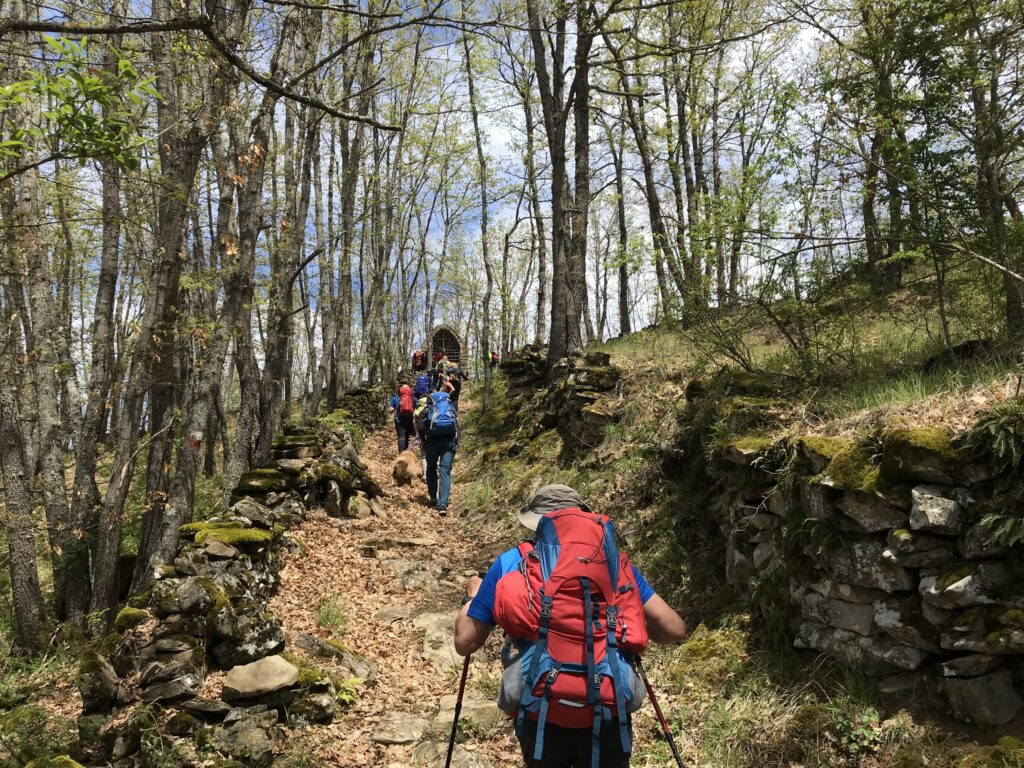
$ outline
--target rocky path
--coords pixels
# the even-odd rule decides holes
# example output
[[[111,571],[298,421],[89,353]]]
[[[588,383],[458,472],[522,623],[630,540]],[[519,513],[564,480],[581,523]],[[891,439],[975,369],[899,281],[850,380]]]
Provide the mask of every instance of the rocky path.
[[[390,474],[395,449],[393,432],[389,427],[368,437],[360,454],[387,495],[372,517],[337,520],[315,510],[296,535],[307,549],[305,556],[288,555],[281,576],[281,587],[269,606],[283,623],[290,652],[329,670],[333,662],[322,657],[331,653],[327,640],[364,656],[366,665],[355,664],[366,679],[355,703],[329,725],[295,731],[287,748],[333,766],[442,766],[462,661],[451,644],[452,630],[466,576],[486,566],[501,547],[500,542],[479,541],[479,531],[468,532],[460,520],[461,500],[458,457],[451,512],[446,519],[427,509],[426,485],[417,480],[410,487],[394,487]],[[455,764],[464,768],[515,765],[518,751],[510,727],[493,704],[500,672],[498,639],[493,637],[487,649],[473,660],[467,694],[467,738],[461,742]]]

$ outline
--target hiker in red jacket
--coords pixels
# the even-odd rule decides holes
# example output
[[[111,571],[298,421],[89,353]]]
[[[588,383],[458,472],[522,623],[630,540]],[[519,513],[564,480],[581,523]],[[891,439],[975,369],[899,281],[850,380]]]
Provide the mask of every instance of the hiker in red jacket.
[[[509,635],[501,658],[505,667],[497,705],[516,717],[516,729],[527,768],[627,768],[632,750],[629,715],[643,703],[644,687],[628,660],[643,651],[649,638],[662,643],[680,643],[687,633],[683,619],[650,587],[642,575],[616,547],[610,520],[592,512],[572,487],[551,484],[540,489],[519,513],[519,521],[537,536],[502,554],[482,578],[472,576],[466,586],[466,599],[455,625],[455,648],[464,657],[481,648],[497,624]]]

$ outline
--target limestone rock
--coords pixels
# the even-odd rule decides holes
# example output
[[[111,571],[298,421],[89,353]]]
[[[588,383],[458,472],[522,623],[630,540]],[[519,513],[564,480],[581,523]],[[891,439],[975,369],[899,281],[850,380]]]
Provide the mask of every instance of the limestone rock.
[[[483,731],[494,731],[509,723],[509,718],[503,711],[498,708],[495,699],[476,699],[467,697],[463,700],[460,718],[464,718]],[[450,728],[454,715],[456,695],[452,694],[441,697],[439,709],[434,718],[434,727],[441,729]]]
[[[932,485],[920,485],[912,488],[912,504],[909,523],[912,529],[951,535],[959,534],[962,524],[962,512],[960,504],[949,496],[949,489]]]
[[[983,725],[995,726],[1004,725],[1014,718],[1024,705],[1024,701],[1019,696],[1013,686],[1012,675],[1008,669],[977,677],[967,678],[945,678],[936,681],[936,686],[952,712],[956,717]]]
[[[232,636],[216,643],[211,650],[218,664],[223,667],[231,667],[249,663],[280,652],[285,646],[285,637],[279,621],[270,614],[246,614],[238,615]]]
[[[925,661],[928,653],[884,637],[865,637],[849,631],[826,626],[816,622],[804,621],[798,628],[794,644],[797,648],[814,649],[832,656],[846,666],[857,668],[865,674],[879,676],[903,670],[914,671]]]
[[[404,712],[392,711],[384,715],[371,737],[372,742],[385,745],[393,745],[410,744],[419,740],[430,725],[430,721],[424,718],[420,718]]]
[[[890,592],[912,590],[915,585],[915,580],[911,572],[887,562],[883,556],[886,546],[884,541],[872,539],[853,541],[847,546],[830,552],[825,556],[825,564],[829,572],[838,582]]]
[[[273,750],[277,729],[277,713],[272,711],[254,714],[227,725],[217,728],[211,740],[212,746],[219,751],[250,765],[259,766],[271,765],[273,758]]]
[[[838,502],[839,509],[846,515],[861,525],[866,531],[874,533],[896,528],[905,524],[907,517],[905,512],[898,508],[890,505],[876,496],[857,491],[845,493]]]
[[[881,590],[856,586],[838,581],[822,573],[816,580],[806,582],[806,586],[824,596],[855,603],[872,603],[877,600],[884,599],[888,594]]]
[[[749,516],[746,520],[749,527],[760,530],[772,530],[781,524],[781,518],[773,514],[759,512]]]
[[[442,572],[442,568],[437,562],[413,561],[395,558],[383,560],[382,563],[395,571],[398,583],[406,590],[430,591],[437,587],[438,579]]]
[[[377,679],[379,672],[378,665],[359,654],[338,645],[308,634],[301,634],[295,641],[295,645],[310,654],[322,658],[331,658],[336,660],[343,666],[348,669],[352,676],[357,677],[368,683],[372,683]]]
[[[813,482],[808,482],[800,484],[800,502],[805,516],[814,520],[822,520],[834,516],[838,508],[836,501],[837,491],[821,483]]]
[[[293,665],[280,656],[268,656],[252,663],[236,666],[229,671],[224,681],[222,697],[226,702],[244,699],[253,699],[295,685],[299,678],[299,670]]]
[[[365,519],[370,517],[373,512],[369,499],[364,492],[357,492],[357,494],[348,498],[345,507],[345,513],[348,517],[356,519]]]
[[[901,599],[890,598],[874,603],[874,617],[877,627],[890,637],[902,643],[931,652],[940,651],[938,631],[922,616],[921,600],[912,596]]]
[[[445,672],[461,665],[461,657],[456,653],[454,643],[454,631],[455,615],[451,613],[423,613],[416,617],[413,622],[414,627],[424,632],[421,656],[439,672]]]
[[[345,509],[345,502],[343,493],[341,488],[337,482],[333,480],[328,480],[325,484],[326,488],[324,500],[324,508],[328,515],[333,518],[341,518]]]
[[[204,721],[213,722],[221,721],[231,709],[230,705],[220,699],[210,699],[195,698],[184,701],[179,705],[183,710]]]
[[[146,688],[142,691],[142,700],[147,703],[176,701],[195,697],[203,688],[203,678],[195,673],[189,673],[177,678]]]
[[[869,635],[874,631],[875,610],[871,604],[854,603],[826,597],[813,590],[798,588],[792,590],[792,598],[801,608],[803,617],[823,624],[848,630],[861,635]]]
[[[414,748],[412,756],[414,763],[432,768],[442,768],[445,764],[447,752],[447,743],[429,741],[421,743]],[[490,764],[478,755],[458,744],[454,750],[451,764],[451,768],[491,768]]]
[[[332,687],[332,692],[319,692],[307,691],[296,697],[287,711],[289,723],[293,725],[312,724],[327,724],[333,722],[337,707]]]
[[[975,677],[991,673],[1003,663],[1002,657],[984,654],[969,654],[939,663],[936,668],[943,677]]]
[[[209,590],[197,577],[191,577],[184,580],[177,589],[177,597],[180,613],[186,615],[193,616],[206,615],[213,607],[214,602]]]
[[[272,529],[274,521],[273,513],[269,508],[249,497],[245,497],[236,502],[230,509],[230,513],[235,516],[244,518],[250,521],[254,526],[268,530]]]
[[[209,557],[225,559],[233,559],[239,556],[239,551],[233,547],[214,538],[209,540],[205,548],[204,553]]]
[[[1004,562],[992,561],[966,563],[936,576],[923,576],[920,582],[919,592],[925,600],[940,608],[948,609],[996,603],[995,594],[997,590],[1012,583],[1014,579],[1014,573]]]
[[[947,538],[904,528],[900,528],[890,531],[888,537],[888,547],[882,554],[890,562],[905,568],[923,568],[946,567],[952,562],[956,554],[953,542]]]
[[[87,714],[107,711],[120,701],[125,700],[125,692],[117,673],[105,656],[94,652],[89,652],[83,655],[77,683],[82,696],[83,713]]]

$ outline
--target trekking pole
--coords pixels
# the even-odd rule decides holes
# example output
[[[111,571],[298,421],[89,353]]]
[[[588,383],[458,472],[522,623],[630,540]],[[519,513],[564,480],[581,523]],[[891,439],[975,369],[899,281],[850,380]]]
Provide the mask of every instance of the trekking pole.
[[[454,718],[451,731],[445,765],[445,768],[450,768],[454,750],[457,734],[457,728],[461,713],[463,698],[465,690],[470,663],[471,655],[467,655],[464,662],[459,689],[455,705]]]
[[[670,748],[676,763],[679,768],[685,768],[684,764],[680,756],[676,745],[668,724],[657,701],[653,688],[643,668],[641,658],[635,655],[634,660],[636,669],[644,684],[651,702],[661,726],[663,735]]]

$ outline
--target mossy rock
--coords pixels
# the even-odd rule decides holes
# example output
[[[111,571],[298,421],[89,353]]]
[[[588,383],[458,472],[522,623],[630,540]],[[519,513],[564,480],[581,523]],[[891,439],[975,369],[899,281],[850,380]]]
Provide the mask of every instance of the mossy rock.
[[[825,436],[803,436],[794,441],[798,457],[808,463],[813,473],[820,473],[844,450],[850,448],[852,441],[846,438]]]
[[[234,529],[244,527],[242,523],[225,521],[219,521],[215,522],[196,522],[185,524],[179,527],[179,534],[191,537],[201,531],[216,529]]]
[[[115,628],[121,632],[125,632],[138,626],[144,622],[150,617],[150,613],[146,610],[129,606],[125,606],[117,615],[115,619]]]
[[[80,763],[65,755],[37,759],[28,763],[24,768],[85,768]]]
[[[966,562],[949,571],[945,572],[936,579],[935,586],[936,590],[944,591],[954,584],[969,576],[978,574],[980,565],[976,562]]]
[[[727,374],[726,393],[730,396],[752,396],[757,397],[778,396],[779,388],[776,383],[767,377],[755,373],[739,370],[730,370]]]
[[[946,430],[934,427],[892,428],[883,433],[883,453],[881,465],[881,474],[892,481],[905,481],[949,483],[956,477],[962,456],[953,446],[950,434]]]
[[[849,442],[844,446],[840,447],[831,460],[822,476],[821,481],[838,489],[846,491],[868,491],[875,479],[875,468],[871,457],[866,448],[855,443]]]
[[[250,471],[242,475],[235,493],[243,495],[247,493],[267,493],[287,490],[292,487],[292,481],[283,473],[276,469],[270,468],[264,468]]]
[[[353,489],[356,484],[356,479],[352,472],[344,468],[328,462],[320,462],[315,465],[315,471],[322,480],[332,480],[337,483],[342,489],[348,491]]]
[[[304,688],[308,688],[328,682],[334,683],[333,676],[328,672],[317,667],[300,655],[287,652],[280,654],[282,658],[289,662],[299,670],[299,677],[296,685]]]
[[[1024,741],[1012,736],[1004,736],[998,740],[997,744],[989,750],[972,754],[965,757],[957,763],[956,768],[1019,768],[1024,765]]]
[[[195,534],[195,544],[200,545],[205,543],[210,539],[215,539],[225,544],[234,546],[257,545],[267,545],[273,540],[273,532],[252,528],[239,527],[235,528],[216,528],[200,530]]]

